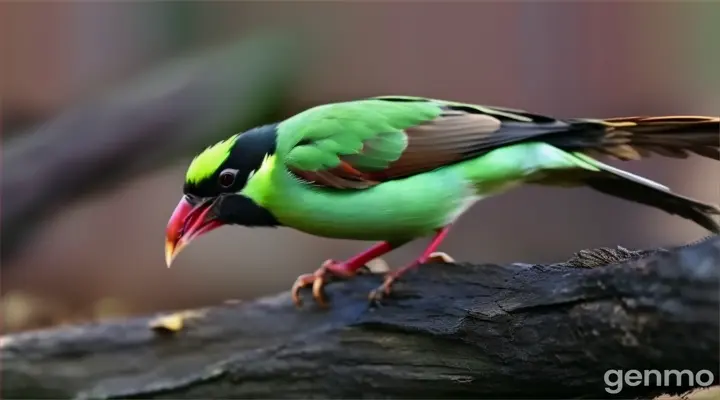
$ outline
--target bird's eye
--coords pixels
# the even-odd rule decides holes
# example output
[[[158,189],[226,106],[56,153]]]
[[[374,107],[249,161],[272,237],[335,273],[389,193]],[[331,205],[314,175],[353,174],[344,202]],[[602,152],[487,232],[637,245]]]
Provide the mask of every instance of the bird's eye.
[[[227,170],[222,171],[219,176],[219,183],[222,187],[227,188],[231,187],[233,185],[237,171],[235,170],[229,169],[225,169]]]

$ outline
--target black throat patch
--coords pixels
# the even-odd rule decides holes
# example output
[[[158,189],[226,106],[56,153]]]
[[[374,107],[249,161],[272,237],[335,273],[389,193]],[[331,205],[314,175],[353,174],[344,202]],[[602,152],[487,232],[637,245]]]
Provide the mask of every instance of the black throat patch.
[[[217,212],[220,219],[224,222],[228,224],[242,225],[248,227],[276,227],[281,225],[271,212],[257,204],[251,199],[241,195],[226,195],[220,204]]]

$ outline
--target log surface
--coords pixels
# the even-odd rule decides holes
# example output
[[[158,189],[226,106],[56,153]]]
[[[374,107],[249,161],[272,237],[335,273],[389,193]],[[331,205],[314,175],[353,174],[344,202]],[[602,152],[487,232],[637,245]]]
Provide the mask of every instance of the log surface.
[[[365,296],[382,281],[379,275],[364,275],[349,281],[332,283],[326,288],[333,307],[324,311],[310,302],[300,311],[292,305],[287,293],[244,303],[223,305],[186,313],[183,327],[171,333],[150,329],[154,316],[23,333],[2,338],[2,398],[516,398],[612,398],[649,397],[669,392],[678,394],[690,388],[686,379],[682,387],[624,386],[619,394],[608,393],[603,378],[607,369],[711,370],[718,381],[720,313],[719,299],[720,237],[714,236],[688,246],[639,252],[619,248],[582,251],[568,262],[549,265],[512,264],[508,265],[425,265],[407,276],[380,308],[369,307]]]

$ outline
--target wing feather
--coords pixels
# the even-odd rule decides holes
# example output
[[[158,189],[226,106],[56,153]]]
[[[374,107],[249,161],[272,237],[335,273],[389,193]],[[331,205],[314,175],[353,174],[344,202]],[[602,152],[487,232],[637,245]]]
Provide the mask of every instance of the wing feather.
[[[383,97],[344,103],[337,103],[311,115],[305,115],[302,124],[293,120],[294,128],[304,130],[303,136],[288,153],[285,164],[295,175],[312,184],[337,189],[364,189],[392,179],[398,179],[432,170],[468,159],[506,144],[553,132],[567,130],[569,125],[562,121],[517,110],[494,108],[438,100],[406,97]]]

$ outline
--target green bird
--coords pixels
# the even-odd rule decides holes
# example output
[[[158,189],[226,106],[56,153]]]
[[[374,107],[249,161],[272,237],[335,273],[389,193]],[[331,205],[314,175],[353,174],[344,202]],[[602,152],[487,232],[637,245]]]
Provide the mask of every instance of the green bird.
[[[166,260],[168,268],[177,254],[195,238],[223,225],[233,224],[251,227],[290,227],[316,236],[379,242],[345,261],[327,260],[316,272],[299,276],[292,288],[293,301],[300,306],[299,289],[312,285],[314,298],[320,305],[327,305],[322,288],[330,277],[350,278],[368,262],[415,239],[433,235],[431,243],[413,263],[388,274],[382,285],[369,294],[372,301],[389,294],[394,281],[407,271],[433,258],[445,258],[437,249],[456,220],[477,201],[525,184],[565,187],[586,186],[610,195],[651,206],[690,220],[715,233],[720,232],[720,225],[712,218],[720,213],[718,207],[673,193],[668,187],[601,162],[592,157],[605,156],[621,160],[636,160],[654,153],[682,159],[693,153],[720,161],[720,118],[699,116],[631,117],[607,119],[560,119],[513,109],[407,96],[384,96],[315,106],[278,123],[257,127],[210,146],[194,158],[187,171],[182,197],[169,221],[166,232]]]

